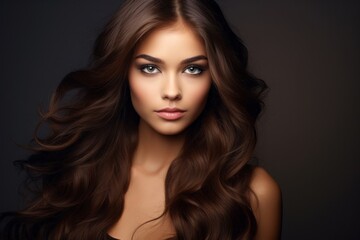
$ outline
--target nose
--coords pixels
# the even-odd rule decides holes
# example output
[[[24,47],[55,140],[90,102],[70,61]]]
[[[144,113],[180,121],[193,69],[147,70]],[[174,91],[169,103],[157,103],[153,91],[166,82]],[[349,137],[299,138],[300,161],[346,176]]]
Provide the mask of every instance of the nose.
[[[162,93],[162,99],[167,100],[174,101],[179,100],[182,98],[182,94],[179,82],[179,80],[176,75],[177,74],[173,74],[164,78],[164,83]]]

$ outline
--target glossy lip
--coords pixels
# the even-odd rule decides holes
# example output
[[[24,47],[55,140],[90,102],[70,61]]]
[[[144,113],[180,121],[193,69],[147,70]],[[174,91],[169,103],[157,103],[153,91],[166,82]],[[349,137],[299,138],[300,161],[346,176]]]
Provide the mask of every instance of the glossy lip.
[[[181,109],[175,108],[167,108],[169,107],[158,110],[155,110],[155,112],[159,117],[164,119],[167,120],[177,120],[183,117],[186,111]]]

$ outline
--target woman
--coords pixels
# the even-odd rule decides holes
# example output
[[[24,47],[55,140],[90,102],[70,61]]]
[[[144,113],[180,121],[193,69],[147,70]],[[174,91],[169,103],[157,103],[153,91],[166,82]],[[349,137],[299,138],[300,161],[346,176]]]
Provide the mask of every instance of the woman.
[[[280,191],[276,183],[263,169],[249,165],[256,142],[255,122],[262,108],[260,97],[266,86],[264,82],[251,76],[247,71],[247,50],[230,28],[215,1],[201,0],[130,0],[125,2],[97,39],[92,61],[88,68],[68,74],[57,88],[47,112],[42,115],[42,122],[49,125],[49,134],[44,140],[36,136],[33,147],[37,152],[27,160],[18,163],[28,174],[33,185],[40,186],[33,200],[26,209],[17,213],[8,213],[1,216],[6,223],[1,237],[6,239],[198,239],[278,239],[280,234]]]

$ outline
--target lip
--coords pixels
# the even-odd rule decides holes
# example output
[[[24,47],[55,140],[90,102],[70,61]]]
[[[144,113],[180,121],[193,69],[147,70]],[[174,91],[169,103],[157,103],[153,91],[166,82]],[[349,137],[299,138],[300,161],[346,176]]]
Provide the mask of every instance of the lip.
[[[161,109],[160,110],[156,110],[155,112],[157,115],[158,116],[163,119],[172,121],[177,120],[183,117],[185,112],[186,111],[178,108],[167,108],[169,107]]]

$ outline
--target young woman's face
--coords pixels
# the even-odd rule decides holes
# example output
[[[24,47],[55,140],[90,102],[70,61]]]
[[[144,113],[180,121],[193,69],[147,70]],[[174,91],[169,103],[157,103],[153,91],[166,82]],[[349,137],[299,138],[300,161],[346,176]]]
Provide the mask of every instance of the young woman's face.
[[[208,64],[207,56],[202,39],[193,32],[191,28],[180,22],[165,28],[156,30],[150,34],[140,43],[135,52],[129,72],[129,81],[132,103],[136,111],[140,117],[140,125],[150,128],[161,134],[168,135],[172,135],[180,133],[186,129],[200,114],[203,110],[211,84],[211,79]]]

